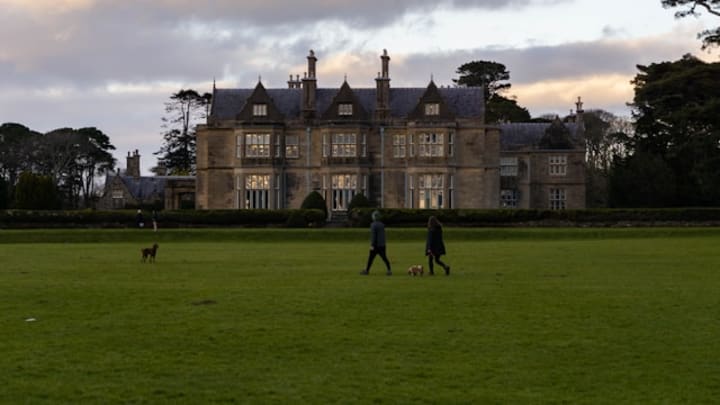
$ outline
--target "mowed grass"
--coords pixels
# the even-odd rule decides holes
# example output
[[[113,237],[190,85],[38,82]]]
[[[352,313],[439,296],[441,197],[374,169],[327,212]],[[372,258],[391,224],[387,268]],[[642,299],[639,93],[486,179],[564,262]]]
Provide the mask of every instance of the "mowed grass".
[[[720,229],[647,230],[476,230],[445,228],[452,276],[410,277],[404,273],[409,264],[425,263],[423,229],[388,229],[389,253],[395,275],[388,278],[378,257],[369,276],[358,275],[367,257],[367,230],[316,230],[292,232],[253,230],[132,232],[54,231],[19,232],[1,231],[0,258],[0,369],[3,375],[0,403],[656,403],[711,403],[720,397],[720,271]],[[157,264],[141,264],[139,250],[154,238],[160,241]],[[12,243],[12,239],[43,240],[53,237],[96,242]]]

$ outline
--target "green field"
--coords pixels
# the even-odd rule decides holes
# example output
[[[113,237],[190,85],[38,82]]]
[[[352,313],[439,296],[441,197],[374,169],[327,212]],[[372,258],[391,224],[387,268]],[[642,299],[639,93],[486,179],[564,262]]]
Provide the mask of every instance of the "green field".
[[[0,230],[0,372],[3,376],[0,403],[452,403],[714,403],[720,396],[720,270],[720,229],[480,229],[446,228],[447,260],[452,266],[452,276],[410,277],[403,272],[411,264],[424,263],[424,229],[388,229],[388,253],[396,274],[388,278],[378,257],[369,277],[357,275],[365,263],[368,245],[367,229],[266,230],[262,229],[218,230],[86,230],[18,231]],[[156,264],[141,264],[139,249],[157,240],[160,245]]]

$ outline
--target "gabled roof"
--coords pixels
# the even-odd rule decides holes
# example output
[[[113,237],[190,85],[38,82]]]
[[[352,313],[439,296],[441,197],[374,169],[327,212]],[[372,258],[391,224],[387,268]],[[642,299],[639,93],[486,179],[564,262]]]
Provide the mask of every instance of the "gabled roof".
[[[431,81],[423,94],[418,101],[413,109],[408,116],[409,118],[421,120],[450,120],[454,119],[454,115],[452,111],[450,111],[446,104],[444,99],[433,81]],[[439,108],[438,114],[434,115],[426,115],[425,104],[432,103],[438,104]]]
[[[142,176],[138,177],[122,175],[115,176],[125,187],[134,198],[139,201],[145,201],[149,200],[162,199],[164,195],[164,191],[168,180],[185,180],[194,179],[194,176]],[[111,180],[109,177],[107,181]]]
[[[325,110],[320,110],[322,113],[322,119],[335,120],[367,120],[367,112],[360,101],[355,95],[349,84],[345,81],[329,105]],[[340,116],[338,113],[338,106],[341,104],[351,104],[353,107],[351,116]]]
[[[458,118],[484,118],[484,102],[482,88],[478,87],[442,87],[437,89],[447,105],[448,110]],[[246,103],[254,89],[215,89],[210,117],[219,120],[233,120]],[[390,116],[397,118],[407,118],[413,109],[417,106],[427,89],[423,88],[391,88],[389,96],[390,102]],[[273,101],[279,112],[287,119],[294,119],[303,117],[301,106],[303,89],[281,88],[279,89],[266,89],[267,94]],[[352,90],[356,98],[366,112],[370,113],[376,110],[376,88],[360,88]],[[321,88],[316,90],[316,107],[318,112],[327,111],[339,89]]]
[[[283,119],[282,115],[276,107],[273,100],[260,81],[251,94],[246,100],[244,106],[242,107],[237,115],[237,119],[247,121],[259,122],[261,123],[265,122],[280,121]],[[266,105],[267,113],[265,116],[255,116],[253,113],[253,108],[255,104],[262,104]]]

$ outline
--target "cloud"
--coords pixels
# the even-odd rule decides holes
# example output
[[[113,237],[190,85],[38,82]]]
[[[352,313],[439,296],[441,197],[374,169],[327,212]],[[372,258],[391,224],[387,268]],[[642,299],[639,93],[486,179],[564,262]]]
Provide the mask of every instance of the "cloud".
[[[562,115],[574,108],[574,104],[578,97],[582,97],[586,109],[604,109],[619,115],[628,115],[629,111],[625,104],[633,99],[633,88],[627,75],[617,74],[605,74],[565,79],[545,80],[513,87],[513,92],[520,104],[532,111],[534,116],[538,116],[549,113]]]

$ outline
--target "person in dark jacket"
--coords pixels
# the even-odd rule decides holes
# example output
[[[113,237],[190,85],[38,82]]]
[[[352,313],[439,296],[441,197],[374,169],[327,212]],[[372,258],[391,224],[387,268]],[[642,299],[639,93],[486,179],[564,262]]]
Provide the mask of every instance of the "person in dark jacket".
[[[426,256],[428,256],[429,275],[434,275],[434,266],[433,261],[443,267],[446,275],[450,275],[450,266],[440,260],[440,257],[446,253],[442,232],[442,225],[435,216],[431,216],[428,221],[428,229],[425,252]]]
[[[373,221],[370,228],[371,234],[371,241],[369,254],[365,271],[360,272],[361,275],[368,275],[375,256],[379,255],[386,265],[386,275],[391,276],[392,275],[390,263],[386,255],[386,248],[385,229],[384,225],[380,220],[380,212],[375,210],[372,214]]]

